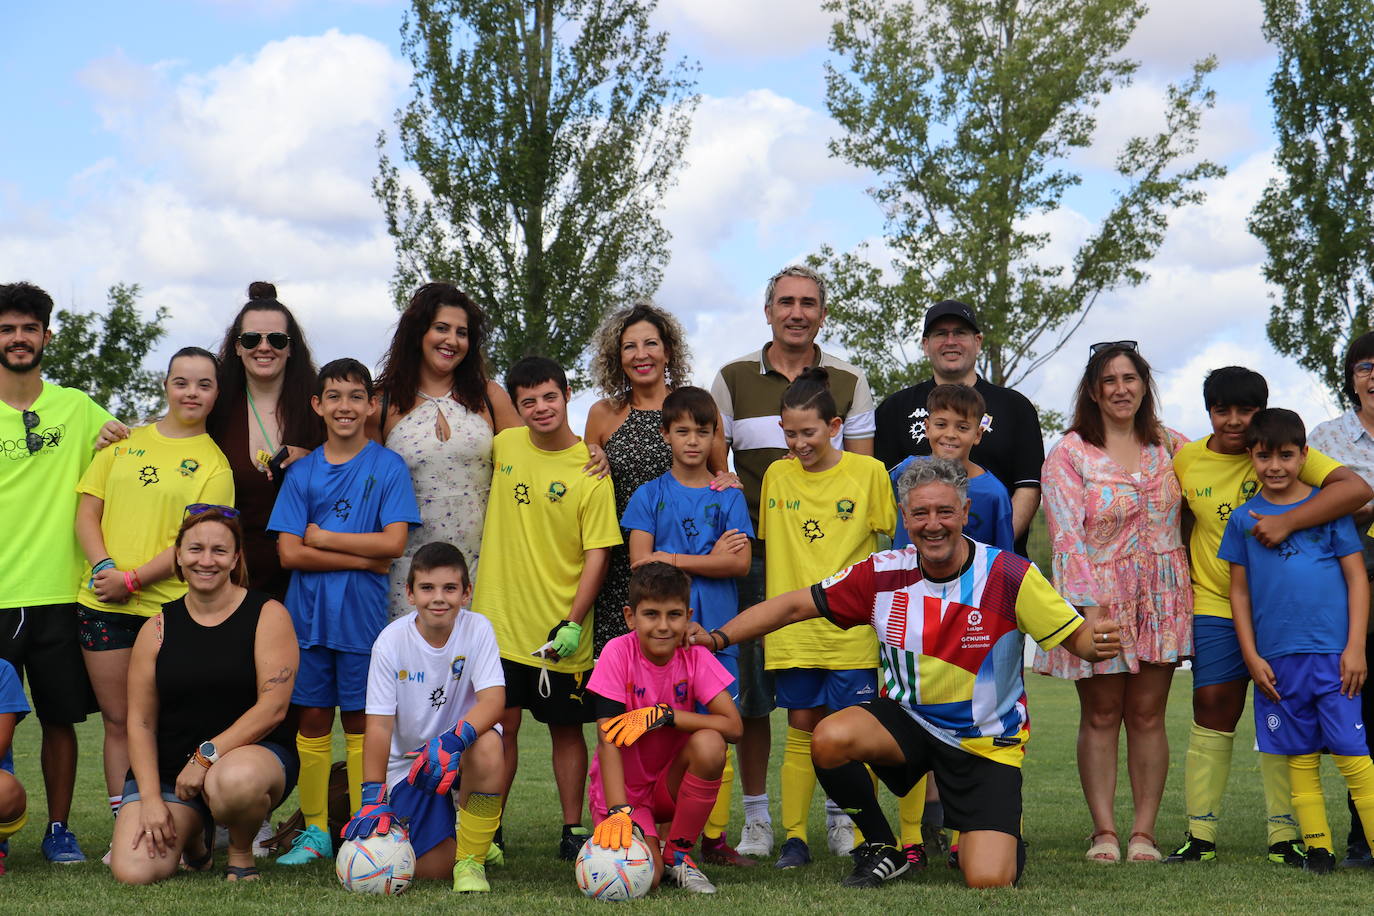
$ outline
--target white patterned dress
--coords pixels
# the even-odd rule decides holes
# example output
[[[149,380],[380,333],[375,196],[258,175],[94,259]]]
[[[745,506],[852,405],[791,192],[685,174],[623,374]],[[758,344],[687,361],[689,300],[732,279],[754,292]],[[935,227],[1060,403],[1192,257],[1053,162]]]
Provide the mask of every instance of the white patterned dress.
[[[420,526],[411,530],[406,553],[391,567],[390,614],[393,620],[411,611],[405,587],[411,558],[420,547],[435,540],[451,543],[463,553],[474,581],[477,573],[483,525],[492,475],[492,429],[485,418],[468,410],[450,396],[435,399],[420,392],[416,406],[397,421],[384,443],[403,458],[410,471],[422,521]],[[442,438],[441,413],[448,427],[448,439]]]

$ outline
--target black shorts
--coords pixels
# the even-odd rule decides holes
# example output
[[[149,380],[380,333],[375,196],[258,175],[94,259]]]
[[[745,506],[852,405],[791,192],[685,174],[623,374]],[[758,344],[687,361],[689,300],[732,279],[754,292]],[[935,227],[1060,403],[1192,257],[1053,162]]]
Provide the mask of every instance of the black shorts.
[[[898,766],[871,765],[873,771],[897,797],[905,796],[927,772],[933,773],[944,809],[944,825],[961,831],[992,830],[1020,837],[1022,816],[1022,773],[1020,768],[993,761],[951,746],[935,738],[892,699],[883,698],[860,704],[887,729],[903,752],[905,763]]]
[[[552,726],[579,725],[595,720],[595,709],[585,702],[585,687],[589,672],[569,673],[548,670],[548,697],[541,695],[540,681],[543,668],[538,665],[526,665],[502,657],[501,661],[505,680],[505,698],[506,708],[526,708],[537,721]]]
[[[77,605],[77,635],[79,644],[83,650],[92,651],[121,650],[132,648],[140,630],[149,618],[141,615],[99,610]]]
[[[27,674],[36,714],[40,722],[56,725],[77,724],[98,709],[78,643],[76,610],[77,604],[48,605],[0,610],[0,657],[10,662],[22,678]]]

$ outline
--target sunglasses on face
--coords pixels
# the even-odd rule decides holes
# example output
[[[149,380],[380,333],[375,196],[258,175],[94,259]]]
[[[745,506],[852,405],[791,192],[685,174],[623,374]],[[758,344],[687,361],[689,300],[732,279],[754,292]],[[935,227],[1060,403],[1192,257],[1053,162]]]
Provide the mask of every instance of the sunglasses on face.
[[[284,350],[289,346],[291,338],[288,334],[280,332],[270,332],[266,334],[259,332],[242,332],[237,339],[239,343],[245,350],[252,350],[257,348],[265,336],[270,346],[276,350]]]
[[[1122,340],[1120,341],[1107,341],[1095,343],[1090,345],[1090,356],[1095,355],[1104,350],[1114,348],[1121,348],[1136,351],[1138,348],[1138,342],[1134,340]]]
[[[183,519],[213,511],[221,514],[227,519],[233,519],[239,517],[239,510],[233,507],[214,504],[197,503],[187,505],[184,512]]]
[[[25,432],[26,447],[31,454],[37,453],[44,445],[44,438],[33,431],[41,422],[38,413],[25,409],[22,413],[22,419]]]

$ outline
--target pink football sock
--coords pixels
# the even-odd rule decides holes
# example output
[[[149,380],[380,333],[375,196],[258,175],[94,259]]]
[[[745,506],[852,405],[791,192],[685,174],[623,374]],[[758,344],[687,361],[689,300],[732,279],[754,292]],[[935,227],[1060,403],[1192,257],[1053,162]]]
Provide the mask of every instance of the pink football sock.
[[[669,831],[669,849],[665,849],[665,857],[671,860],[668,864],[676,864],[678,854],[685,855],[692,847],[701,834],[715,803],[721,784],[721,779],[704,780],[687,771],[683,776],[676,799],[676,804]]]

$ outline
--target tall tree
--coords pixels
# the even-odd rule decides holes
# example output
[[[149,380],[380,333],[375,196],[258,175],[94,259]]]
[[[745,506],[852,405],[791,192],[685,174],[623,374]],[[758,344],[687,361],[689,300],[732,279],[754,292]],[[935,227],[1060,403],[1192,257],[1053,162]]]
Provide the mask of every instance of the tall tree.
[[[836,15],[829,46],[848,70],[827,65],[827,105],[845,134],[830,143],[831,154],[877,174],[879,184],[869,192],[884,213],[887,266],[872,263],[864,249],[840,255],[826,246],[813,261],[833,278],[831,326],[879,391],[892,391],[926,372],[918,347],[923,313],[936,300],[953,297],[975,304],[986,336],[979,371],[994,383],[1015,385],[1064,345],[1103,293],[1145,280],[1144,266],[1164,240],[1169,210],[1204,199],[1198,181],[1225,174],[1219,165],[1192,159],[1202,112],[1214,103],[1204,78],[1216,65],[1211,57],[1196,64],[1189,79],[1168,89],[1164,125],[1157,134],[1130,139],[1115,157],[1119,181],[1112,202],[1067,264],[1053,263],[1045,251],[1050,235],[1036,219],[1056,210],[1083,176],[1070,168],[1069,156],[1091,144],[1096,126],[1094,111],[1109,93],[1130,83],[1138,64],[1118,56],[1146,7],[1138,0],[828,0],[825,7]]]
[[[1278,288],[1267,327],[1268,337],[1279,352],[1293,356],[1338,394],[1343,382],[1343,352],[1352,337],[1370,330],[1374,283],[1374,16],[1372,0],[1265,0],[1264,36],[1278,49],[1279,60],[1270,87],[1278,145],[1274,160],[1280,175],[1270,181],[1252,213],[1248,228],[1265,245],[1264,277]]]
[[[402,26],[403,46],[414,67],[413,98],[397,117],[401,148],[427,188],[418,191],[386,153],[385,135],[379,138],[380,170],[373,187],[395,241],[397,258],[393,289],[400,304],[419,283],[435,278],[454,282],[491,310],[491,360],[504,366],[529,353],[548,355],[571,369],[606,310],[652,294],[660,281],[669,238],[656,213],[681,159],[696,99],[691,68],[683,62],[665,67],[666,34],[650,29],[651,0],[414,0]]]
[[[56,384],[82,390],[120,419],[131,424],[151,416],[163,403],[162,373],[144,367],[144,359],[166,332],[163,325],[169,314],[165,307],[159,307],[148,321],[143,320],[137,305],[140,289],[137,284],[115,284],[108,290],[108,312],[58,310],[54,338],[44,351],[42,370],[44,377]]]

